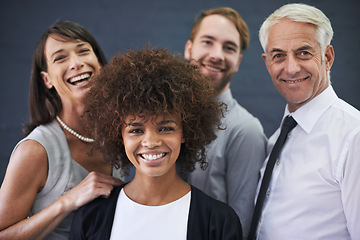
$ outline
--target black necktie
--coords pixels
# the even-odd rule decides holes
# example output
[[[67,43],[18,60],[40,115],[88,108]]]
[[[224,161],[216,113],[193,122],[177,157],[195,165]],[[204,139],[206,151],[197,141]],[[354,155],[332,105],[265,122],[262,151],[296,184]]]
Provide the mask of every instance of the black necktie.
[[[287,116],[284,120],[281,130],[281,132],[271,152],[265,171],[261,185],[258,197],[257,199],[253,216],[249,233],[248,240],[255,239],[258,222],[261,214],[264,201],[269,184],[271,177],[273,168],[278,157],[285,142],[287,138],[288,133],[297,125],[296,121],[290,116]]]

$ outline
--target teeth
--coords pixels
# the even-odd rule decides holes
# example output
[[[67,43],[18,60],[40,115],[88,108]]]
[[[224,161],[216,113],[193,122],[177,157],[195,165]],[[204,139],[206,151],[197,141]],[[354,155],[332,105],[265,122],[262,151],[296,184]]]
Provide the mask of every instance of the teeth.
[[[143,154],[141,155],[144,159],[149,160],[156,160],[165,156],[165,153],[160,153],[162,154],[153,155],[147,154]]]
[[[291,81],[285,80],[284,81],[284,82],[289,83],[296,83],[302,81],[302,80]]]
[[[305,77],[304,79],[294,80],[296,81],[287,80],[283,80],[284,82],[289,83],[297,83],[302,81],[306,79]]]
[[[85,73],[85,74],[80,75],[70,79],[69,81],[70,83],[74,83],[78,81],[83,80],[90,77],[90,74],[89,73]]]
[[[206,66],[206,68],[212,71],[217,72],[221,72],[221,69],[214,68],[209,66]]]

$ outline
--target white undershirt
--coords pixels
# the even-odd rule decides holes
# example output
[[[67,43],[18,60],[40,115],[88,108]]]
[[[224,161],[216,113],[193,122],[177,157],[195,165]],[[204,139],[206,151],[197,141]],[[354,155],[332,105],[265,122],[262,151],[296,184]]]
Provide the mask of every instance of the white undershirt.
[[[155,239],[159,240],[163,239],[182,240],[186,240],[188,217],[190,205],[191,191],[179,199],[171,203],[159,206],[148,206],[139,204],[133,201],[125,194],[124,189],[121,189],[118,199],[111,233],[110,240],[127,239],[135,240],[138,239]]]

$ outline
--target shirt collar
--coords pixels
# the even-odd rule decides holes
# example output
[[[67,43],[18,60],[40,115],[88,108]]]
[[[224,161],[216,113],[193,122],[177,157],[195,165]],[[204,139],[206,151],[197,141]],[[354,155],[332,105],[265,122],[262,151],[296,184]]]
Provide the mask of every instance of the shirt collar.
[[[231,103],[232,99],[233,99],[232,94],[230,90],[230,88],[227,89],[219,94],[217,97],[217,100],[220,102],[222,102],[228,105]]]
[[[298,124],[305,132],[309,134],[319,118],[338,98],[332,86],[330,84],[326,89],[313,99],[309,102],[302,106],[294,112],[290,113],[288,109],[288,104],[286,106],[284,114],[283,119],[288,115],[292,115]]]

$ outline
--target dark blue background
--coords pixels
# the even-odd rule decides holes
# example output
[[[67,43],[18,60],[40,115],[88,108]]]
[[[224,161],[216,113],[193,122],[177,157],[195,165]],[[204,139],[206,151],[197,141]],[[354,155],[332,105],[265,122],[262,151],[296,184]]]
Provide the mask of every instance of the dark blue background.
[[[77,21],[87,28],[96,38],[104,50],[109,59],[120,51],[143,47],[148,43],[155,47],[166,47],[182,56],[185,43],[188,38],[194,17],[200,10],[216,7],[229,6],[239,11],[249,27],[251,35],[250,48],[244,52],[243,61],[240,66],[239,72],[232,81],[231,88],[236,99],[254,115],[260,119],[268,136],[270,136],[278,126],[284,109],[285,103],[273,86],[261,57],[262,50],[257,36],[260,25],[268,15],[283,4],[295,1],[273,0],[140,0],[125,1],[117,0],[64,0],[60,1],[42,0],[0,0],[0,71],[1,75],[0,86],[0,181],[2,182],[11,152],[16,143],[22,138],[22,124],[28,122],[28,90],[32,53],[39,37],[46,28],[58,19]],[[358,58],[360,51],[360,4],[358,0],[306,0],[301,2],[318,7],[330,18],[335,32],[333,42],[335,50],[335,61],[331,73],[332,83],[338,95],[360,110],[360,83],[359,79],[360,65]]]

